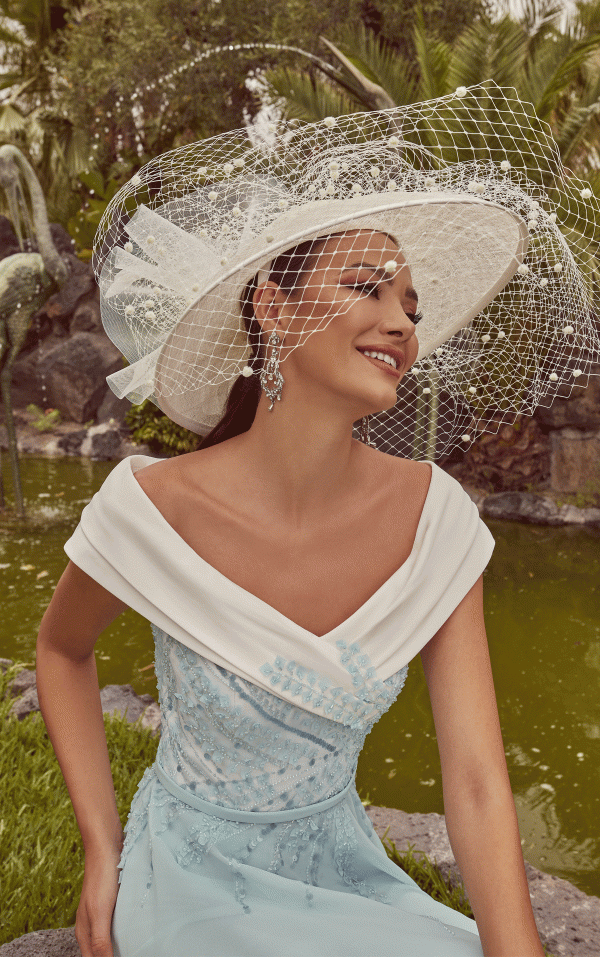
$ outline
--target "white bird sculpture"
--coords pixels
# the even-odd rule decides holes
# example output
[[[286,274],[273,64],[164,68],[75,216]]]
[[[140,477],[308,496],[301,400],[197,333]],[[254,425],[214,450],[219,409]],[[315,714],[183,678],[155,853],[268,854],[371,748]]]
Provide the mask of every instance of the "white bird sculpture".
[[[20,224],[20,215],[29,226],[29,219],[22,186],[21,178],[25,181],[29,192],[33,221],[33,230],[40,253],[26,252],[17,253],[0,260],[0,388],[4,409],[18,518],[25,516],[11,397],[11,381],[12,367],[25,340],[33,316],[54,292],[64,284],[69,274],[69,269],[54,246],[50,232],[44,196],[35,172],[19,149],[9,144],[0,147],[0,187],[5,191],[11,218],[22,250],[23,246]],[[0,510],[5,507],[0,450]]]

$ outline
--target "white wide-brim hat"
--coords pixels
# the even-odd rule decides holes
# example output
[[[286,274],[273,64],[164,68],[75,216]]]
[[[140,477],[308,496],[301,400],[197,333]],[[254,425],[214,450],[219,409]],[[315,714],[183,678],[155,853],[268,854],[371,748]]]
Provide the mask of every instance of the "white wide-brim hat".
[[[545,141],[535,154],[536,171],[553,173],[552,196],[531,177],[531,157],[521,157],[509,110],[497,109],[491,143],[495,146],[469,145],[468,128],[489,91],[477,86],[459,95],[385,111],[357,114],[304,125],[269,152],[249,144],[243,131],[223,134],[164,155],[145,166],[109,204],[98,231],[94,254],[101,295],[102,321],[108,335],[132,364],[106,378],[114,394],[136,403],[150,397],[175,422],[204,436],[223,416],[230,390],[253,352],[241,313],[240,298],[248,282],[265,280],[274,257],[304,241],[356,229],[386,232],[395,239],[419,296],[423,318],[416,329],[419,348],[412,372],[433,371],[449,396],[474,404],[484,383],[489,407],[533,384],[543,393],[531,363],[556,374],[543,382],[547,394],[559,378],[552,365],[552,349],[539,330],[544,329],[561,342],[553,344],[558,357],[578,354],[585,342],[589,354],[599,354],[592,321],[593,298],[577,259],[584,259],[584,243],[574,239],[572,195],[569,198],[569,244],[556,219],[568,187],[554,145],[538,122],[523,134]],[[589,208],[590,189],[580,189],[581,205]],[[501,364],[510,372],[502,381],[492,370]],[[588,226],[588,209],[574,211]],[[575,317],[580,326],[566,325],[566,317]],[[520,122],[526,126],[527,110],[520,110]],[[390,412],[380,414],[391,429]],[[495,88],[495,105],[505,93]]]

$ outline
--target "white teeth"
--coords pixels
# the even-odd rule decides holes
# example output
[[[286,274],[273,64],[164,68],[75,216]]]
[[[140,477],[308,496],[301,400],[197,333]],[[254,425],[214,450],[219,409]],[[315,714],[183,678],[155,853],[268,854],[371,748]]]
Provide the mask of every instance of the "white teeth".
[[[363,353],[364,355],[376,358],[382,360],[391,365],[395,370],[397,367],[396,360],[387,354],[380,352],[366,351],[366,349]]]

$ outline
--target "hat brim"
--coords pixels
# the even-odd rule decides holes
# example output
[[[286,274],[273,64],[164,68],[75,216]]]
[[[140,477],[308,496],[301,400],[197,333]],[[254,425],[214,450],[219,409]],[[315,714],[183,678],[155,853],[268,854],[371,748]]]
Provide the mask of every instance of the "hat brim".
[[[515,274],[526,253],[530,235],[525,220],[511,210],[469,192],[414,192],[366,195],[339,200],[322,200],[282,213],[261,236],[255,238],[246,255],[240,249],[235,266],[224,271],[186,310],[156,355],[154,398],[166,415],[178,424],[203,436],[222,418],[231,385],[252,353],[239,307],[240,296],[249,279],[281,253],[302,242],[345,229],[370,229],[387,232],[395,239],[409,267],[423,317],[416,334],[419,341],[418,362],[472,321],[499,293]],[[178,393],[168,385],[177,381]]]

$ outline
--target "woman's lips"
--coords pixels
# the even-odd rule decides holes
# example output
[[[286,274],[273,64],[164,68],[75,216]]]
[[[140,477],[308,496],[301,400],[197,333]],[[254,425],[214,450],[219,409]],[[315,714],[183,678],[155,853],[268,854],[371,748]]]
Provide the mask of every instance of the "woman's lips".
[[[359,350],[357,350],[365,359],[377,367],[381,369],[391,375],[395,377],[396,379],[400,377],[400,369],[395,369],[390,365],[382,360],[375,359],[372,357],[367,356]]]

